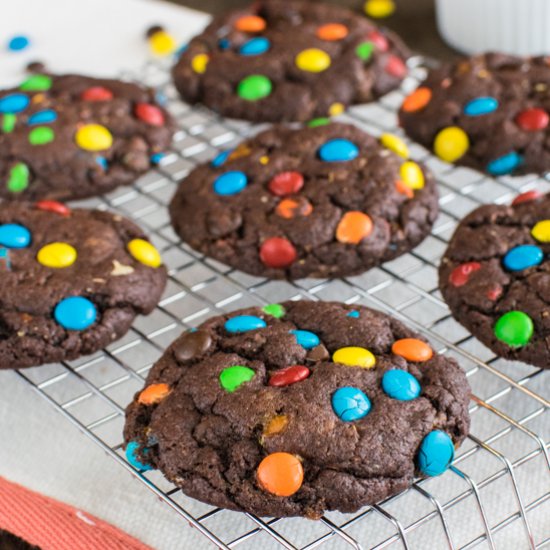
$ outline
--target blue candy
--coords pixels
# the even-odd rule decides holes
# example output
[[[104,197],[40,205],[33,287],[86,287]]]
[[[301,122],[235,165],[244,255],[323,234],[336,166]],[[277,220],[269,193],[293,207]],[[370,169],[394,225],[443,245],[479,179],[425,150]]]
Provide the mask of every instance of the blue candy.
[[[137,457],[137,453],[140,449],[139,443],[132,441],[128,443],[125,453],[127,461],[135,468],[139,470],[144,471],[153,470],[152,466],[143,463],[139,461]],[[141,454],[147,454],[147,450],[146,450]]]
[[[319,157],[326,162],[340,162],[354,160],[359,154],[359,149],[354,143],[346,139],[333,139],[328,141],[319,148]]]
[[[31,239],[30,231],[24,226],[17,224],[5,224],[0,226],[0,245],[10,248],[24,248],[30,245]]]
[[[108,166],[108,163],[105,157],[101,156],[96,156],[95,159],[96,163],[100,166],[105,170],[107,170]]]
[[[345,422],[350,422],[361,419],[369,413],[371,408],[371,402],[365,393],[359,389],[354,387],[341,387],[332,396],[332,406],[334,411],[341,420]]]
[[[247,185],[248,181],[246,174],[240,171],[230,171],[219,176],[214,183],[214,191],[220,195],[232,195],[240,193]]]
[[[44,110],[33,114],[29,117],[28,122],[29,125],[41,124],[45,124],[53,122],[57,119],[57,113],[52,110]]]
[[[410,401],[420,396],[421,388],[419,381],[412,375],[404,370],[394,369],[385,372],[382,378],[382,389],[387,395],[394,399],[402,401]]]
[[[28,96],[24,94],[18,93],[13,93],[0,98],[0,113],[17,113],[22,111],[28,107],[30,101]]]
[[[216,168],[221,166],[225,163],[232,152],[234,150],[227,150],[219,153],[211,162],[211,166]]]
[[[304,348],[309,350],[315,347],[320,344],[320,340],[318,336],[312,332],[304,330],[291,330],[290,333],[294,335],[298,344]]]
[[[515,170],[519,166],[523,163],[523,157],[514,151],[496,159],[490,162],[487,166],[487,171],[491,174],[496,176],[509,174]]]
[[[182,45],[176,50],[175,54],[176,59],[179,59],[188,49],[189,45],[186,43]]]
[[[15,36],[9,40],[8,45],[8,49],[12,51],[19,51],[23,50],[28,47],[30,41],[26,36],[20,35],[19,36]]]
[[[227,50],[230,46],[231,44],[228,38],[223,38],[218,41],[218,47],[222,50]]]
[[[537,245],[520,245],[509,250],[503,258],[503,263],[506,268],[511,271],[520,271],[540,264],[545,256],[543,252]]]
[[[355,310],[350,312],[347,315],[347,317],[354,318],[359,318],[360,316],[360,312]]]
[[[242,315],[231,318],[226,321],[224,326],[227,332],[232,333],[242,333],[258,329],[264,328],[267,326],[264,320],[259,317],[255,316],[247,315]]]
[[[242,55],[257,55],[265,53],[269,50],[271,45],[269,40],[264,37],[255,37],[246,42],[240,47],[239,52]]]
[[[448,434],[440,430],[436,430],[429,433],[422,441],[417,458],[417,463],[418,467],[423,474],[429,476],[436,476],[442,474],[450,465],[454,457],[454,446],[452,440]]]
[[[160,164],[165,157],[166,155],[166,153],[165,153],[159,152],[161,153],[156,153],[152,155],[151,154],[150,160],[152,164],[156,165]]]
[[[56,306],[54,310],[54,318],[62,327],[68,330],[84,330],[90,326],[96,321],[97,315],[97,310],[94,304],[89,299],[82,297],[76,296],[66,298],[60,301]]]
[[[475,98],[467,103],[464,109],[464,113],[469,116],[477,116],[489,114],[493,112],[498,108],[499,104],[498,100],[494,98],[489,96]]]

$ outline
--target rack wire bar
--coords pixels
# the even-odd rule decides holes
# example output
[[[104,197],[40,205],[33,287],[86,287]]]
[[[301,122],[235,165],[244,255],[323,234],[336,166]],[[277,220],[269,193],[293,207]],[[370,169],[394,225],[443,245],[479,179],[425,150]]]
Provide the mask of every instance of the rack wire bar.
[[[427,163],[439,182],[441,213],[430,236],[412,252],[358,276],[339,280],[303,280],[292,282],[275,282],[245,274],[209,259],[180,243],[169,224],[166,207],[179,181],[195,166],[261,129],[248,123],[217,117],[206,109],[182,104],[169,80],[168,61],[147,63],[139,75],[121,75],[155,87],[180,125],[172,147],[158,167],[130,187],[120,188],[105,197],[81,201],[78,206],[107,209],[131,218],[142,226],[162,253],[169,270],[169,283],[160,304],[150,316],[137,319],[129,333],[100,352],[70,362],[21,370],[18,374],[43,398],[182,517],[182,534],[190,525],[204,535],[204,548],[241,549],[383,549],[535,549],[550,548],[550,371],[499,359],[453,320],[437,288],[437,265],[458,220],[484,202],[508,203],[518,193],[533,189],[550,192],[550,179],[533,176],[491,178],[473,170],[453,167],[434,158],[428,151],[406,139],[413,159]],[[328,513],[317,522],[297,518],[269,519],[217,509],[188,498],[156,472],[139,472],[127,463],[122,453],[124,410],[167,345],[182,332],[221,312],[288,299],[336,300],[367,305],[389,312],[426,336],[437,351],[456,358],[467,373],[472,389],[472,432],[457,453],[453,466],[440,477],[416,481],[409,490],[353,514]],[[388,131],[402,135],[397,126],[396,110],[405,95],[417,86],[431,60],[416,58],[411,61],[412,75],[396,90],[375,103],[353,107],[338,119],[351,122],[376,136]]]

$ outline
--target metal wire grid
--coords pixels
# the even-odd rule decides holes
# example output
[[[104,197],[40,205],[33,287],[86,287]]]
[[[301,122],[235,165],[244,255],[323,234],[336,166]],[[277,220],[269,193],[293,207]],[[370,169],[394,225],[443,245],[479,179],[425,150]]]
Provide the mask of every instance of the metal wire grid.
[[[409,142],[412,157],[425,162],[439,179],[441,214],[431,235],[412,252],[357,277],[340,280],[303,280],[292,283],[275,282],[248,275],[208,259],[181,244],[169,225],[166,208],[178,181],[192,168],[259,129],[247,123],[222,119],[201,108],[192,108],[178,101],[165,64],[150,62],[137,79],[157,88],[181,127],[171,150],[158,168],[130,187],[121,188],[105,197],[82,202],[78,205],[112,210],[134,219],[148,232],[170,269],[169,284],[160,304],[150,316],[138,319],[127,335],[104,350],[75,361],[19,371],[19,375],[68,419],[167,503],[188,523],[219,548],[379,548],[542,548],[550,544],[550,373],[522,364],[499,360],[452,319],[437,289],[437,264],[457,221],[482,202],[508,202],[516,193],[534,188],[550,191],[548,180],[532,177],[492,179],[472,170],[452,167],[434,158],[425,149]],[[214,508],[188,498],[156,472],[137,472],[125,461],[122,450],[123,410],[167,345],[183,331],[220,312],[287,299],[337,300],[368,305],[389,312],[424,334],[438,351],[456,357],[467,373],[473,392],[471,404],[472,433],[458,452],[452,468],[439,478],[418,481],[408,491],[352,515],[328,513],[318,523],[302,519],[265,519]],[[398,133],[395,110],[405,94],[415,88],[424,70],[418,66],[400,89],[374,104],[354,107],[341,117],[376,135],[389,131]]]

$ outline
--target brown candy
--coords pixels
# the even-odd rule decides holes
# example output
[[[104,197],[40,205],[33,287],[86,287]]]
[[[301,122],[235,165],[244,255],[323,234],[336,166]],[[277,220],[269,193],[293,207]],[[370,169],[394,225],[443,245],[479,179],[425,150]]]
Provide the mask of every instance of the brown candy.
[[[212,343],[212,338],[207,332],[200,330],[194,332],[190,332],[177,341],[173,351],[175,357],[177,361],[182,363],[198,357],[204,354],[210,347]]]
[[[306,361],[313,362],[319,362],[327,360],[329,357],[329,352],[323,344],[320,344],[315,347],[311,349],[308,353],[306,357]]]

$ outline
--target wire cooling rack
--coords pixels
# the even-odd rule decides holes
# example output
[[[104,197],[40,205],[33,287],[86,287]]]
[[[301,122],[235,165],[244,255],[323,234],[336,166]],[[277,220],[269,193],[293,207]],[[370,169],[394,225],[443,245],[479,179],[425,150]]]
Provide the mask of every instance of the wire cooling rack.
[[[79,206],[113,210],[140,223],[163,254],[170,276],[162,301],[150,316],[138,318],[127,335],[100,352],[71,362],[23,370],[18,374],[67,418],[182,516],[182,530],[194,527],[205,536],[204,547],[255,549],[415,548],[419,549],[460,548],[536,549],[550,546],[550,371],[500,360],[453,320],[437,289],[437,265],[458,220],[483,202],[508,203],[517,193],[531,189],[550,190],[549,181],[538,177],[490,178],[470,169],[455,168],[436,159],[420,146],[409,143],[412,158],[427,163],[439,181],[441,213],[430,236],[414,251],[359,276],[338,280],[302,280],[294,282],[275,282],[247,275],[204,257],[179,242],[169,223],[166,207],[179,181],[197,164],[210,159],[221,149],[230,148],[259,128],[248,123],[221,119],[204,109],[182,104],[169,80],[168,63],[150,62],[139,75],[122,75],[156,87],[180,125],[172,149],[156,169],[130,187],[120,188],[106,197],[80,202]],[[262,519],[252,515],[217,509],[186,497],[157,471],[139,473],[126,462],[122,447],[123,410],[142,385],[150,367],[181,332],[220,312],[289,299],[335,300],[364,304],[389,312],[424,334],[438,351],[454,356],[466,371],[473,391],[471,402],[472,429],[450,469],[441,477],[418,481],[411,489],[352,515],[330,512],[317,522],[303,519]],[[425,71],[417,59],[411,75],[400,89],[375,103],[351,108],[340,120],[347,120],[376,135],[386,132],[398,133],[396,111],[405,94],[413,90]]]

